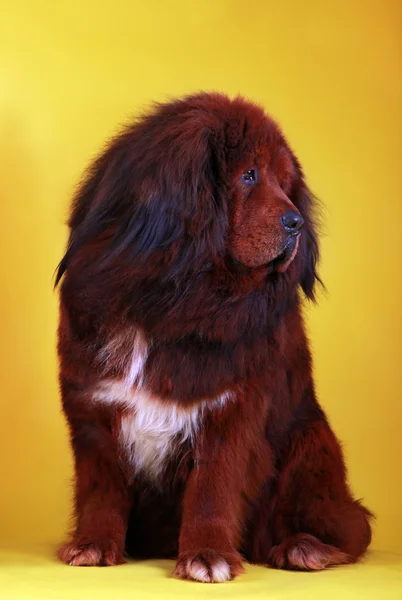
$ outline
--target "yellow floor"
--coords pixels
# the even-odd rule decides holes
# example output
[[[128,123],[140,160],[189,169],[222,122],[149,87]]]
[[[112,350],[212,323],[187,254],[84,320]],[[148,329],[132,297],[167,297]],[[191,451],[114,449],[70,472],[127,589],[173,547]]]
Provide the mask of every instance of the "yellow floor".
[[[344,567],[317,573],[300,573],[280,571],[251,566],[247,567],[247,573],[230,583],[208,585],[171,579],[172,561],[154,561],[128,564],[109,568],[74,568],[60,564],[54,557],[54,549],[48,546],[21,550],[0,550],[0,596],[2,600],[131,600],[195,598],[230,598],[239,599],[264,598],[268,600],[295,599],[318,600],[347,599],[381,600],[402,599],[402,555],[372,550],[362,564]]]

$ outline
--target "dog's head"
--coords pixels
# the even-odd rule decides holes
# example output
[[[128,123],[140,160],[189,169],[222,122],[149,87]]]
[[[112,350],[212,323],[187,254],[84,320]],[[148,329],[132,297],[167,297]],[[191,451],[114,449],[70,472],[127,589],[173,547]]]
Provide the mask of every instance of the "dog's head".
[[[91,274],[103,271],[107,277],[117,263],[122,274],[122,265],[134,276],[183,289],[202,273],[214,273],[223,288],[226,283],[233,291],[237,277],[249,294],[254,285],[277,285],[281,277],[295,289],[299,283],[307,296],[313,299],[318,249],[312,216],[312,200],[304,181],[301,167],[276,124],[258,107],[240,98],[232,100],[223,95],[204,93],[160,106],[120,134],[92,166],[75,199],[70,219],[71,234],[68,250],[59,266],[57,282],[76,257],[86,251],[86,262],[91,261]]]
[[[228,172],[227,176],[229,188],[228,199],[229,224],[227,242],[228,266],[235,272],[251,275],[258,272],[262,275],[285,273],[298,255],[297,270],[298,280],[308,297],[313,298],[315,281],[318,277],[316,271],[318,256],[318,244],[312,216],[312,198],[305,184],[301,168],[277,125],[260,108],[238,99],[231,103],[225,129],[225,143]]]

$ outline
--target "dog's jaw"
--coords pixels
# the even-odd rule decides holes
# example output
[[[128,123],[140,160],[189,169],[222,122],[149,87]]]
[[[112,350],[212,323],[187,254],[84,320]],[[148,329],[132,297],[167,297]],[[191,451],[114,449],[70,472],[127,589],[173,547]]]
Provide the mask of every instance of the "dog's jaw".
[[[282,273],[286,271],[296,256],[298,251],[300,236],[298,235],[293,235],[288,242],[283,250],[273,259],[268,263],[254,267],[249,266],[230,256],[227,262],[228,268],[233,272],[240,274],[270,273],[277,272]]]
[[[281,273],[285,272],[293,261],[296,256],[298,250],[300,237],[298,235],[295,240],[295,244],[293,249],[288,259],[283,263],[278,266],[276,270]]]

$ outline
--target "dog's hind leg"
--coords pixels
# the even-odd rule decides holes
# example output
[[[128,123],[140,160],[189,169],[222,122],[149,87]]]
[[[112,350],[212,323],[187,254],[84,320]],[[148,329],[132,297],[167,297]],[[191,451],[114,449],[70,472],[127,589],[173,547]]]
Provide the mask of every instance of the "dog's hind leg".
[[[289,445],[279,466],[277,480],[263,490],[254,518],[254,526],[248,554],[251,562],[267,564],[278,568],[312,570],[318,570],[333,565],[355,562],[363,555],[371,540],[370,513],[359,501],[353,499],[346,480],[346,471],[339,443],[325,420],[321,419],[299,427],[291,433]],[[264,513],[264,523],[260,517]]]

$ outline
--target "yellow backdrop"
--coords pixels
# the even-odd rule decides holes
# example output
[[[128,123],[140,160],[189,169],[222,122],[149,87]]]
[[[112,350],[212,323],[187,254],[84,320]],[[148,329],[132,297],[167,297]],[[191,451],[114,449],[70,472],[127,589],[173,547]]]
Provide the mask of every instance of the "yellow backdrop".
[[[399,38],[402,9],[399,0],[324,1],[212,0],[188,1],[71,0],[67,2],[16,0],[4,3],[0,20],[0,94],[1,292],[0,296],[1,366],[0,469],[2,476],[0,530],[4,542],[61,540],[68,523],[72,466],[65,427],[59,406],[55,344],[58,302],[52,290],[52,275],[66,241],[65,215],[71,192],[88,161],[121,124],[153,100],[161,100],[201,89],[243,94],[259,102],[278,119],[304,165],[310,185],[325,204],[322,273],[328,289],[317,308],[308,309],[318,391],[338,435],[343,440],[354,491],[377,515],[374,546],[397,550],[402,538],[401,327],[402,290],[400,189],[401,83]]]

